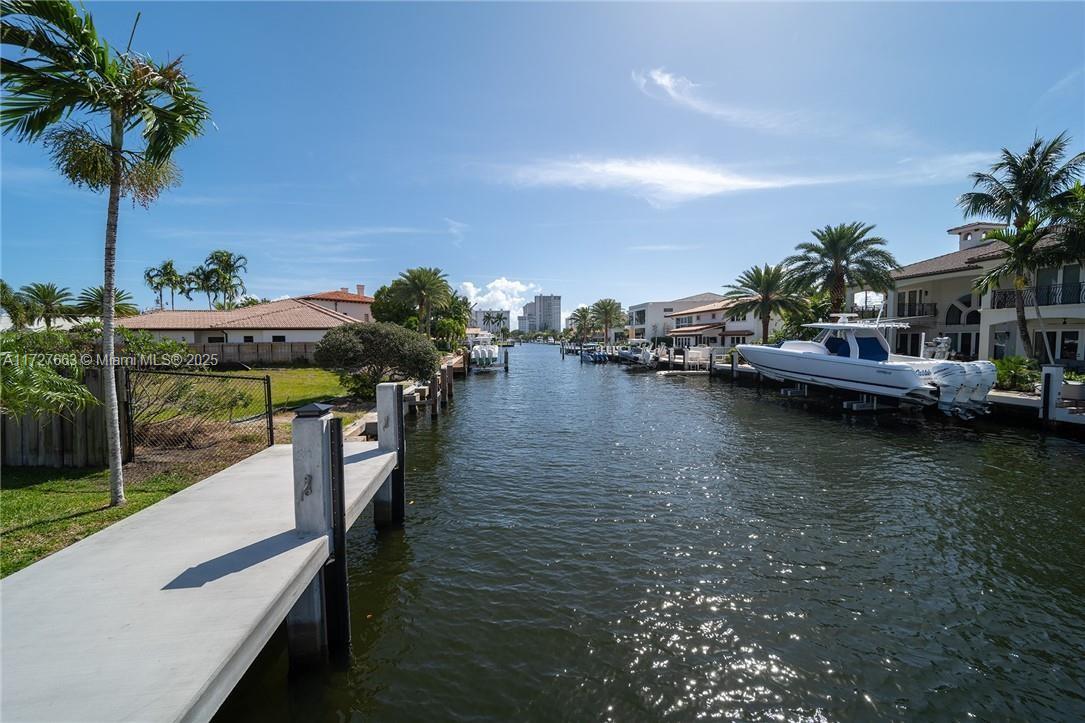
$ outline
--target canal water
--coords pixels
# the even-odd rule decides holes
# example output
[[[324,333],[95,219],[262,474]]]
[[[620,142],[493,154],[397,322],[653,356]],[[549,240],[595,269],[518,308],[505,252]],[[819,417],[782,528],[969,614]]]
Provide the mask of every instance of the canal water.
[[[747,720],[1082,720],[1085,710],[1085,444],[1027,429],[969,425],[933,417],[850,417],[716,379],[631,373],[616,365],[583,365],[549,345],[512,349],[511,371],[459,381],[452,411],[433,423],[426,416],[408,422],[408,518],[405,530],[377,536],[363,518],[350,535],[354,661],[349,671],[286,681],[285,643],[277,636],[219,714],[219,720],[346,721],[517,720],[545,721],[742,719]]]

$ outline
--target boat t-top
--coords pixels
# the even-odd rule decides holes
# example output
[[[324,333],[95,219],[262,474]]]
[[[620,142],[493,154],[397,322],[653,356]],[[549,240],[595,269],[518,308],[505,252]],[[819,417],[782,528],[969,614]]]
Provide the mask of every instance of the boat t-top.
[[[487,371],[496,371],[500,366],[499,361],[499,348],[493,343],[493,335],[483,332],[471,340],[470,357],[471,369],[476,372]]]
[[[941,411],[967,419],[987,411],[987,397],[996,380],[996,367],[989,361],[960,362],[947,359],[949,350],[946,341],[937,344],[932,358],[893,354],[882,332],[884,328],[909,328],[905,322],[854,319],[855,314],[835,314],[837,320],[803,325],[819,330],[814,339],[785,341],[779,346],[741,344],[736,347],[741,356],[766,377],[892,398],[922,405],[937,404]]]

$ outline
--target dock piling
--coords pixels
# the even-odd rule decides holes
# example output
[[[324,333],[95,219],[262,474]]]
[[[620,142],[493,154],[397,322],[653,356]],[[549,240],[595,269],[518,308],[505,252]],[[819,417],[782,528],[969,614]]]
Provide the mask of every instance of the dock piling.
[[[509,371],[509,352],[505,348],[503,357],[504,369],[505,373]]]
[[[377,492],[373,498],[374,520],[376,527],[380,528],[396,526],[402,526],[405,516],[405,446],[402,407],[403,389],[398,383],[382,383],[377,386],[378,442],[380,450],[396,452],[397,461],[396,466]]]

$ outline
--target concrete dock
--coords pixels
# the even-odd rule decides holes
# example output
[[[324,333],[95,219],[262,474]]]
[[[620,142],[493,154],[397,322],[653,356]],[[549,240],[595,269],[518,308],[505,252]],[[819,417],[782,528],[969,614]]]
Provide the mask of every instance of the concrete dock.
[[[328,560],[330,536],[297,531],[291,445],[279,445],[267,449],[0,581],[2,687],[0,691],[0,719],[7,721],[208,721]],[[347,442],[343,445],[345,518],[349,528],[392,473],[398,454],[373,442]]]

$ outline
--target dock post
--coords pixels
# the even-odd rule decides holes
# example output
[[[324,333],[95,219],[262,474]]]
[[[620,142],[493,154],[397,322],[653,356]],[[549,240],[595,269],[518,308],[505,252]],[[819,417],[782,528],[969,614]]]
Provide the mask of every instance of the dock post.
[[[394,383],[382,383],[377,386],[378,446],[383,451],[395,451],[397,458],[396,466],[378,490],[373,499],[374,519],[376,527],[381,528],[403,525],[405,514],[405,447],[402,408],[402,386]]]
[[[507,372],[509,371],[509,353],[506,348],[504,351],[504,371]]]
[[[331,421],[330,405],[310,404],[297,409],[292,425],[295,528],[300,535],[329,535],[331,531],[332,490]],[[322,569],[310,582],[288,614],[286,620],[289,656],[292,667],[304,667],[326,663],[328,659],[328,636],[325,603],[325,574]]]
[[[1042,372],[1041,405],[1040,416],[1045,425],[1053,427],[1061,395],[1064,373],[1063,367],[1053,365],[1043,365]]]
[[[674,347],[668,347],[668,369],[673,369],[674,357]]]
[[[440,402],[440,406],[443,408],[447,407],[451,396],[449,375],[447,365],[440,367],[439,376],[441,389]]]
[[[738,354],[736,350],[732,349],[730,355],[731,377],[731,381],[734,382],[737,376],[737,356]]]
[[[439,376],[435,375],[430,381],[429,389],[430,413],[431,418],[437,418],[439,406],[440,391]]]
[[[711,379],[713,374],[714,368],[714,352],[710,350],[708,360],[708,370],[709,378]]]

